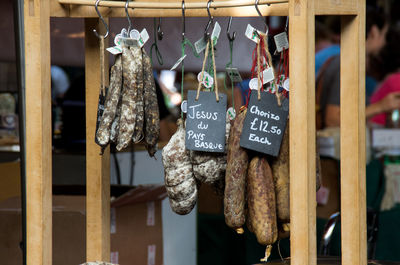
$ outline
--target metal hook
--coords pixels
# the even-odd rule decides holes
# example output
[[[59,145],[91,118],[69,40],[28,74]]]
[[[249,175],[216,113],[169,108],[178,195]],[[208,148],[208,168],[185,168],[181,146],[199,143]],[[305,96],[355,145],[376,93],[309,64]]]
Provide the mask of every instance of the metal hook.
[[[98,5],[100,1],[101,0],[96,0],[95,5],[95,9],[106,30],[106,34],[103,36],[99,34],[98,33],[96,30],[97,29],[93,29],[94,34],[99,38],[104,38],[104,39],[108,37],[109,33],[109,29],[107,24],[101,14],[98,9]]]
[[[161,18],[160,16],[158,25],[157,30],[157,35],[159,41],[160,39],[160,42],[163,38],[164,33],[163,32],[161,28]]]
[[[230,31],[232,20],[232,16],[230,16],[227,28],[227,36],[229,40],[230,41],[234,41],[236,36],[236,32],[233,32],[233,35],[231,36],[229,31]]]
[[[128,8],[129,0],[127,0],[125,4],[125,10],[127,18],[129,25],[127,32],[128,36],[130,33],[130,31],[132,27],[132,23],[131,19],[129,15]]]
[[[184,0],[182,0],[182,40],[184,40],[185,36],[185,4]]]
[[[163,59],[158,47],[157,39],[161,40],[162,39],[163,32],[162,32],[160,28],[160,24],[158,25],[158,29],[156,29],[157,27],[156,18],[154,18],[154,31],[153,29],[154,35],[154,43],[151,45],[150,50],[150,56],[151,62],[153,57],[152,58],[153,47],[155,50],[157,59],[159,64],[162,65],[163,65]],[[161,39],[160,38],[160,32],[161,34]]]
[[[207,11],[209,19],[205,29],[204,36],[205,39],[208,40],[210,33],[209,35],[208,31],[210,27],[213,22],[213,17],[212,17],[209,9],[210,9],[211,2],[214,0],[208,0],[207,5]]]
[[[287,16],[285,27],[285,32],[289,31],[288,30],[288,27],[289,17]]]
[[[255,7],[257,12],[262,19],[263,22],[266,28],[266,35],[268,35],[269,29],[269,28],[266,22],[265,21],[265,20],[258,7],[259,0],[256,0],[255,3]],[[268,5],[270,5],[269,3]]]

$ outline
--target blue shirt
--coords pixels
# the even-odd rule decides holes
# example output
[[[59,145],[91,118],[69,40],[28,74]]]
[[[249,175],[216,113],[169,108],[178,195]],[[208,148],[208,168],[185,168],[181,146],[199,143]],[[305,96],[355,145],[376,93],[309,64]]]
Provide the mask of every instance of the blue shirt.
[[[340,45],[336,44],[332,45],[331,45],[317,52],[315,56],[315,74],[317,75],[319,70],[328,59],[332,57],[340,54]]]

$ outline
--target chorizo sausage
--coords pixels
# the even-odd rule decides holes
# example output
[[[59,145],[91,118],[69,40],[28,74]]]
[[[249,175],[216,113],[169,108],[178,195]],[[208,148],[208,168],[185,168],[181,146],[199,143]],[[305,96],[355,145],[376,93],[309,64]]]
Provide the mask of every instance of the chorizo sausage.
[[[245,199],[246,179],[248,164],[248,155],[245,149],[240,146],[240,138],[247,109],[243,107],[237,116],[232,127],[231,126],[229,137],[227,157],[227,164],[225,178],[224,205],[224,211],[225,221],[228,226],[234,229],[239,233],[243,233],[243,226],[245,222]]]
[[[271,170],[267,160],[263,157],[254,156],[249,165],[247,177],[247,198],[248,208],[251,225],[259,243],[263,245],[272,245],[277,239],[278,233],[277,229],[276,206],[274,182]]]
[[[290,176],[289,157],[289,124],[287,124],[283,137],[278,157],[273,160],[271,164],[272,171],[275,187],[276,199],[277,217],[280,222],[290,222],[290,215],[289,186],[290,184],[289,180]]]

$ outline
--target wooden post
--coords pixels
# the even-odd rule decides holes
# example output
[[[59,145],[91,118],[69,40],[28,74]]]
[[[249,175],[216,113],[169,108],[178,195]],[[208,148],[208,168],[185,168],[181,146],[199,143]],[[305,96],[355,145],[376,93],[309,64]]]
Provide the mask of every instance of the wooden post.
[[[365,87],[365,1],[358,0],[359,14],[356,16],[348,16],[342,17],[341,41],[341,102],[340,111],[341,115],[340,119],[341,125],[341,229],[342,251],[342,265],[367,264],[366,225],[366,188],[365,171],[366,167],[365,160]]]
[[[290,134],[290,198],[291,264],[316,265],[316,185],[315,180],[316,166],[315,101],[315,48],[314,23],[315,25],[314,0],[290,0],[289,5],[289,28],[290,54],[289,58],[290,78]]]
[[[110,261],[110,164],[109,147],[105,150],[104,155],[100,156],[100,148],[94,141],[100,85],[100,48],[99,39],[93,34],[93,29],[103,29],[103,26],[98,19],[90,18],[85,18],[85,66],[86,88],[86,183],[87,187],[86,202],[86,213],[87,217],[86,232],[86,242],[87,246],[86,257],[87,261]],[[108,54],[105,55],[105,66],[106,80],[108,80]]]
[[[50,265],[52,261],[52,151],[51,120],[51,97],[50,64],[50,6],[49,1],[29,0],[24,0],[24,9],[25,58],[26,88],[26,174],[27,220],[27,265]]]

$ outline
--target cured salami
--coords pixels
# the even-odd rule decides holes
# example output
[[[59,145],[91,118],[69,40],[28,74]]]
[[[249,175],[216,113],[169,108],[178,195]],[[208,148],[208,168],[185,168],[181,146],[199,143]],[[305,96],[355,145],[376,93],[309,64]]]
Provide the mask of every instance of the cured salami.
[[[174,135],[171,138],[168,144],[163,148],[162,155],[162,161],[164,166],[165,180],[165,184],[170,203],[172,210],[178,214],[187,214],[192,210],[196,203],[198,190],[197,184],[193,174],[193,170],[189,155],[189,151],[185,149],[185,130],[181,118],[178,122],[178,129]]]
[[[110,138],[111,125],[116,115],[119,103],[122,86],[122,59],[120,55],[116,57],[115,62],[111,69],[110,82],[109,90],[108,91],[105,102],[105,108],[100,121],[99,127],[96,133],[96,141],[99,145],[103,146],[107,146],[109,144]]]
[[[150,156],[153,157],[157,150],[157,142],[159,137],[160,131],[160,126],[159,109],[157,99],[156,89],[154,79],[150,58],[143,49],[143,57],[144,79],[144,92],[143,96],[144,104],[144,120],[145,142],[146,148]]]
[[[132,138],[134,132],[137,112],[136,106],[137,94],[137,85],[136,80],[138,76],[139,69],[142,68],[142,62],[141,49],[137,47],[133,47],[130,49],[126,47],[123,47],[122,59],[123,69],[123,87],[121,107],[121,114],[120,118],[118,135],[117,144],[117,150],[121,150],[127,147],[129,143]]]

